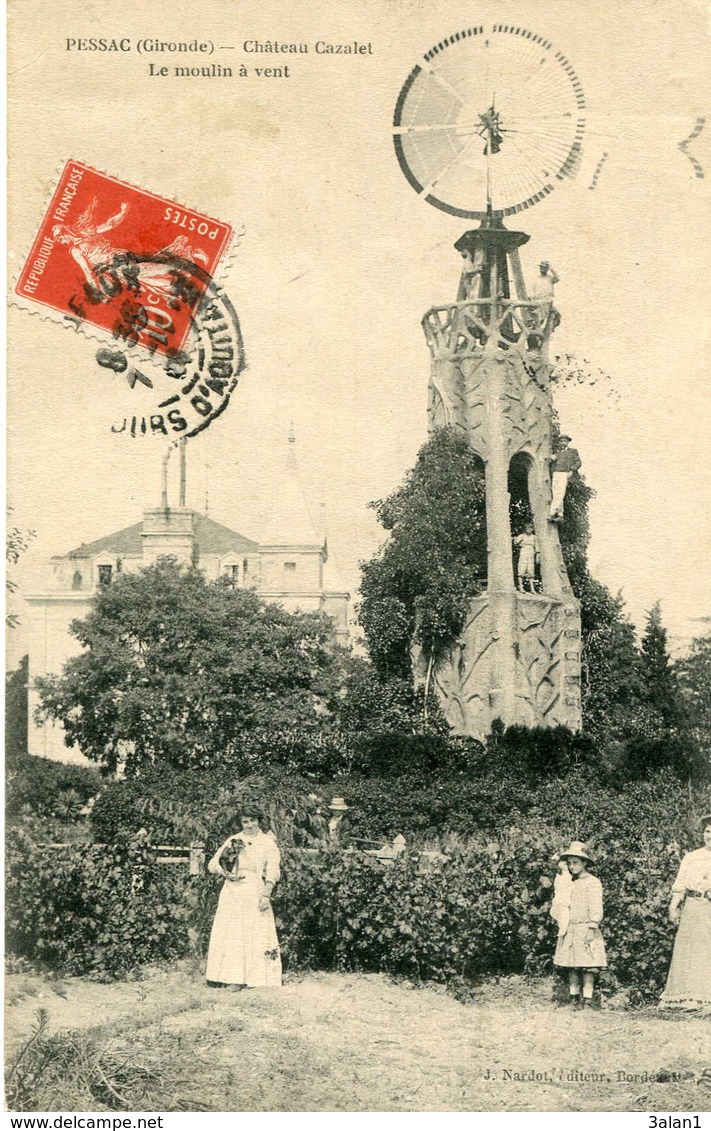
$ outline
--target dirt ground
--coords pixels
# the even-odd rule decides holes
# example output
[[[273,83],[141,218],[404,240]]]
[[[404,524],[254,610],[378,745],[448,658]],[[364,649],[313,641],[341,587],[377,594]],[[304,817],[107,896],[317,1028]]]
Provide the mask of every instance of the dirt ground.
[[[551,1003],[551,982],[511,978],[481,986],[471,1003],[461,1004],[440,988],[415,986],[378,975],[319,973],[291,979],[281,990],[230,991],[208,988],[196,970],[150,971],[145,980],[104,984],[76,978],[52,982],[28,973],[7,976],[6,1045],[9,1062],[30,1034],[38,1007],[50,1013],[49,1031],[82,1030],[111,1054],[131,1058],[154,1075],[167,1074],[134,1110],[283,1111],[706,1111],[711,1105],[711,1073],[703,1075],[711,1060],[711,1020],[699,1017],[664,1015],[653,1009],[570,1012]],[[78,1109],[76,1095],[57,1096],[51,1110],[100,1110],[101,1104]]]

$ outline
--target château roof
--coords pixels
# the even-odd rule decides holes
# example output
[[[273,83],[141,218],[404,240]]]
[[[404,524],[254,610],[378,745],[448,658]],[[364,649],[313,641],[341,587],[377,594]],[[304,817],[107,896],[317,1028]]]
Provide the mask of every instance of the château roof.
[[[323,546],[324,538],[317,533],[298,477],[293,473],[286,473],[279,483],[278,499],[266,515],[262,533],[261,544],[266,546],[285,545],[298,545]]]
[[[285,462],[281,475],[276,478],[274,496],[271,506],[267,508],[261,539],[262,546],[304,545],[320,547],[324,545],[324,535],[317,532],[298,472],[296,460],[296,444],[293,426],[289,430]]]
[[[243,553],[253,553],[258,551],[259,547],[257,543],[197,512],[193,512],[193,531],[201,555],[222,555],[230,552]],[[141,557],[144,525],[142,521],[87,544],[83,544],[66,555],[57,555],[77,559],[90,559],[104,552],[124,557]]]

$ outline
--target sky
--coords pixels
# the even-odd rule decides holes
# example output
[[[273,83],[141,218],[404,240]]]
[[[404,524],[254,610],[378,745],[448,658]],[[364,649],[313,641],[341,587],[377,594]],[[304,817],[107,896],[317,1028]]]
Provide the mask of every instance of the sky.
[[[515,219],[531,237],[521,256],[528,280],[542,257],[550,260],[560,278],[555,300],[563,316],[550,353],[572,353],[607,378],[559,390],[555,404],[580,454],[592,488],[590,564],[593,574],[623,596],[637,626],[657,599],[678,648],[711,616],[708,329],[710,122],[688,148],[706,173],[704,178],[678,147],[706,112],[708,36],[704,7],[693,0],[634,3],[536,1],[473,5],[449,0],[311,3],[206,0],[196,11],[158,0],[147,10],[95,4],[49,6],[41,0],[10,3],[9,165],[9,277],[16,275],[32,242],[60,169],[70,157],[217,217],[243,232],[220,279],[241,320],[248,366],[226,413],[188,446],[188,503],[255,540],[275,505],[289,427],[295,427],[300,474],[316,520],[327,532],[330,552],[356,602],[360,560],[373,556],[384,536],[367,505],[398,486],[425,439],[429,357],[419,321],[430,306],[455,301],[461,262],[452,245],[469,225],[420,200],[402,175],[392,146],[392,114],[402,83],[427,49],[473,22],[501,21],[530,29],[551,40],[571,61],[583,85],[587,107],[583,159],[576,178]],[[37,313],[11,308],[8,320],[8,497],[14,525],[37,531],[32,547],[14,573],[22,593],[41,591],[46,559],[137,521],[160,497],[161,440],[111,434],[111,425],[141,404],[140,395],[95,365],[98,343]],[[249,67],[248,76],[222,79],[155,78],[148,68],[176,57],[67,51],[67,36],[213,40],[219,61]],[[309,43],[309,54],[257,57],[242,50],[245,40]],[[315,41],[372,44],[372,54],[315,55]],[[23,623],[8,635],[8,662],[13,665],[27,647]],[[254,67],[289,62],[289,78],[257,77]]]

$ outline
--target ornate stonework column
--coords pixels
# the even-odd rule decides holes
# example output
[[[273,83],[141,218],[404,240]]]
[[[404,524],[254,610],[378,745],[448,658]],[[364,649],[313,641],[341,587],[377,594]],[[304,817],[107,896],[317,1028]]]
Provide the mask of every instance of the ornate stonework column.
[[[464,631],[434,673],[435,688],[454,731],[484,739],[496,718],[508,725],[580,727],[580,612],[566,573],[556,525],[551,519],[552,406],[547,346],[558,317],[551,296],[528,298],[517,249],[530,238],[524,233],[506,230],[500,220],[487,218],[479,229],[466,232],[455,245],[466,260],[457,302],[430,310],[422,321],[432,359],[428,412],[429,430],[449,426],[463,431],[485,468],[488,569],[486,592],[473,597]],[[540,562],[539,592],[518,592],[514,581],[509,486],[510,461],[517,456],[526,464],[529,505]]]

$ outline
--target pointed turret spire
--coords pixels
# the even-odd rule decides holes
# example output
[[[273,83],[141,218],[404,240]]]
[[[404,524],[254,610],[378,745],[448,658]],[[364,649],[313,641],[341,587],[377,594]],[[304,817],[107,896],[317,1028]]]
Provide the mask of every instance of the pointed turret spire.
[[[318,534],[308,506],[298,472],[296,456],[296,439],[293,424],[291,424],[288,431],[284,467],[284,471],[277,481],[273,508],[266,523],[262,539],[263,544],[303,544],[323,546],[324,538]]]

